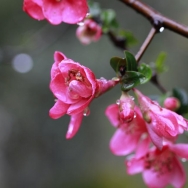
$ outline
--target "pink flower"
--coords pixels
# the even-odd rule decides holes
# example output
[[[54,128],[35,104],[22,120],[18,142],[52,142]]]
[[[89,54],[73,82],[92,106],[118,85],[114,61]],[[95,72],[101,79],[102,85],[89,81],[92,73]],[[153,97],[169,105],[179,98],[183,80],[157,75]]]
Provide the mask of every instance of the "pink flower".
[[[88,19],[84,21],[83,25],[79,26],[76,31],[76,35],[77,37],[80,41],[82,43],[86,45],[90,44],[92,42],[98,41],[100,38],[102,34],[102,29],[100,25],[91,19]]]
[[[39,20],[47,19],[50,23],[56,25],[61,23],[62,22],[73,24],[77,23],[83,20],[85,17],[88,11],[87,1],[85,0],[77,0],[71,1],[73,0],[24,0],[23,10],[29,14],[32,18]]]
[[[180,102],[177,98],[173,97],[169,97],[165,99],[164,103],[164,107],[170,110],[175,111],[180,107]]]
[[[181,163],[179,161],[179,157],[183,158],[183,160],[188,159],[188,145],[186,144],[177,144],[175,145],[171,144],[167,144],[160,150],[157,148],[151,148],[149,152],[145,155],[138,158],[136,157],[131,158],[131,159],[126,162],[127,169],[127,173],[131,175],[134,174],[142,172],[143,179],[146,184],[149,188],[163,188],[170,184],[174,187],[176,188],[180,188],[184,185],[186,180],[186,176],[183,168]]]
[[[134,151],[136,151],[137,155],[143,155],[143,153],[146,153],[149,147],[150,141],[149,136],[148,138],[145,122],[142,117],[141,113],[138,107],[135,107],[135,116],[133,120],[131,121],[122,123],[122,121],[120,121],[121,118],[119,114],[119,106],[116,104],[112,104],[107,108],[105,113],[106,115],[109,119],[113,126],[117,127],[118,128],[114,135],[113,136],[110,142],[110,148],[112,152],[116,155],[125,155],[129,154]]]
[[[55,61],[52,67],[51,72],[51,77],[50,88],[57,100],[53,107],[50,110],[49,114],[53,119],[57,119],[66,114],[71,115],[71,120],[68,129],[66,137],[68,139],[72,138],[75,135],[79,128],[84,114],[84,115],[88,115],[89,111],[88,107],[91,101],[103,91],[115,86],[116,82],[111,80],[109,81],[102,79],[96,80],[95,76],[91,70],[70,59],[68,59],[65,55],[60,52],[55,52],[54,57]]]
[[[158,148],[162,148],[163,144],[163,138],[165,138],[171,140],[175,140],[178,135],[179,134],[183,133],[183,131],[188,129],[188,123],[186,119],[174,112],[164,108],[160,107],[158,103],[153,101],[149,98],[145,96],[139,91],[135,89],[134,90],[134,91],[137,96],[141,111],[146,122],[147,128],[151,138],[153,142]]]

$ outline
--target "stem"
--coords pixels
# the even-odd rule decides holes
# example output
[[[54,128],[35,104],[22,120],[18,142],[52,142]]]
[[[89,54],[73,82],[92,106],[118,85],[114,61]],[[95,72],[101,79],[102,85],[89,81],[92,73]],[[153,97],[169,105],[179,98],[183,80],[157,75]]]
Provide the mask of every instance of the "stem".
[[[144,53],[151,42],[156,33],[156,31],[157,31],[155,27],[151,28],[151,29],[147,37],[142,45],[140,49],[136,55],[135,58],[137,61],[138,62],[139,62]]]
[[[175,21],[164,16],[163,15],[152,8],[138,0],[119,0],[122,2],[132,8],[136,11],[141,14],[149,20],[154,27],[158,30],[162,27],[166,28],[187,38],[188,38],[188,27],[179,23],[175,22]]]
[[[151,79],[150,81],[164,94],[167,92],[165,88],[161,85],[158,79],[158,76],[155,74],[154,74]]]

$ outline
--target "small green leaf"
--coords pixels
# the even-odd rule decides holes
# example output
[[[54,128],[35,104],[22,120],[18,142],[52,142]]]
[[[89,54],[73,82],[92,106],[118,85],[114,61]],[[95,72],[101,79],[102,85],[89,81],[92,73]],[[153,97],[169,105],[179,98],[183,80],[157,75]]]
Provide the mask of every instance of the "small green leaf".
[[[165,62],[167,54],[165,52],[161,52],[158,56],[155,63],[156,72],[158,73],[162,73],[167,71],[168,70],[166,66],[165,67]]]
[[[145,76],[145,80],[140,84],[143,84],[147,82],[151,79],[152,75],[152,71],[149,65],[143,63],[138,67],[138,71],[144,75]]]
[[[172,95],[178,99],[179,99],[180,103],[181,104],[179,109],[177,111],[178,114],[183,114],[188,113],[188,96],[185,90],[181,89],[174,88],[172,92]]]
[[[120,69],[121,65],[123,68],[124,66],[126,70],[126,60],[118,57],[113,57],[112,59],[111,57],[110,64],[112,68],[113,68],[116,73],[118,73]]]
[[[113,28],[115,28],[115,29],[119,27],[118,22],[116,20],[116,15],[115,11],[111,9],[106,9],[108,10],[103,10],[101,13],[100,18],[102,22],[102,28],[104,33],[106,33]]]
[[[137,71],[137,63],[135,58],[134,55],[133,56],[130,52],[126,51],[123,53],[125,53],[125,57],[127,64],[127,71]]]
[[[140,84],[142,84],[145,79],[145,76],[141,73],[133,71],[127,71],[125,75],[123,76],[122,80],[122,84],[121,88],[123,91],[127,91]]]
[[[122,30],[119,30],[118,34],[121,38],[122,36],[126,41],[127,46],[131,46],[134,45],[138,43],[138,41],[134,36],[132,32],[121,29]]]

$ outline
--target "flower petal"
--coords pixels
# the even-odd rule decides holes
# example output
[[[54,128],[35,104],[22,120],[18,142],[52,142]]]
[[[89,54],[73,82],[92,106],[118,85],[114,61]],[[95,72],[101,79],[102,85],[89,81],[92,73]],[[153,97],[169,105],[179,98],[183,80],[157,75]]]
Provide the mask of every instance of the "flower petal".
[[[69,88],[75,92],[80,96],[84,98],[87,98],[91,96],[92,92],[91,88],[87,86],[82,82],[75,80],[71,81],[69,84]]]
[[[140,134],[129,134],[125,132],[127,131],[120,129],[118,129],[113,136],[110,142],[110,148],[113,154],[114,153],[116,155],[120,155],[118,156],[130,154],[132,152],[136,149],[138,142],[140,138]]]
[[[49,116],[54,119],[57,119],[66,114],[67,110],[70,105],[68,104],[66,104],[59,100],[57,100],[57,101],[54,105],[50,110],[49,112]]]
[[[84,111],[84,109],[88,106],[92,99],[92,98],[88,99],[82,99],[78,101],[78,102],[71,105],[70,106],[67,111],[67,114],[72,115],[79,113],[82,111]]]
[[[170,149],[175,153],[182,158],[184,158],[188,159],[188,144],[169,144]]]
[[[75,135],[79,129],[83,118],[83,112],[75,115],[72,115],[70,121],[68,128],[68,130],[66,136],[67,139],[70,139],[75,136]]]
[[[108,106],[105,112],[105,114],[108,118],[110,122],[114,127],[118,127],[119,123],[120,123],[119,118],[118,111],[119,113],[119,108],[117,104],[112,104]]]
[[[127,168],[127,172],[130,176],[131,175],[142,172],[144,169],[144,162],[143,158],[137,159],[133,158],[130,160],[126,161],[126,163],[125,163]]]
[[[156,133],[152,128],[152,125],[146,123],[146,126],[151,139],[155,146],[156,146],[160,149],[162,149],[163,145],[163,138],[157,134]]]
[[[41,7],[40,4],[42,4],[41,0],[39,0],[39,3],[37,3],[31,0],[25,0],[24,3],[23,10],[27,13],[33,18],[39,20],[43,20],[44,18],[43,12]]]
[[[53,93],[56,97],[57,98],[63,102],[69,104],[75,103],[76,102],[80,100],[79,98],[73,98],[69,97],[68,90],[69,89],[66,84],[65,81],[64,76],[63,78],[62,74],[57,74],[54,79],[53,78],[50,84],[50,88]]]
[[[186,179],[186,175],[181,163],[180,163],[176,157],[175,156],[173,163],[174,167],[173,165],[173,170],[171,172],[170,184],[172,184],[175,188],[179,188],[183,187],[184,183],[185,185]]]
[[[142,173],[144,181],[148,187],[153,188],[163,188],[168,185],[171,179],[171,174],[167,171],[163,173],[159,174],[158,170],[157,172],[152,168],[148,170],[144,170],[143,175]]]

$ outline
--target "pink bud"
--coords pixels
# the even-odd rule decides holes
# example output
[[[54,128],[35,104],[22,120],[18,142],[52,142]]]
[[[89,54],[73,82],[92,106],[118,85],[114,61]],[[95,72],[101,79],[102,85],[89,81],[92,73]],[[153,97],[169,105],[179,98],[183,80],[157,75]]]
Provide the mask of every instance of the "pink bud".
[[[164,107],[170,110],[175,111],[180,107],[180,102],[177,98],[173,97],[169,97],[165,99],[164,103]]]
[[[119,113],[120,121],[125,122],[131,122],[133,119],[135,115],[134,109],[135,105],[134,100],[133,102],[134,98],[131,96],[127,94],[129,93],[123,92],[120,98],[119,103]]]

